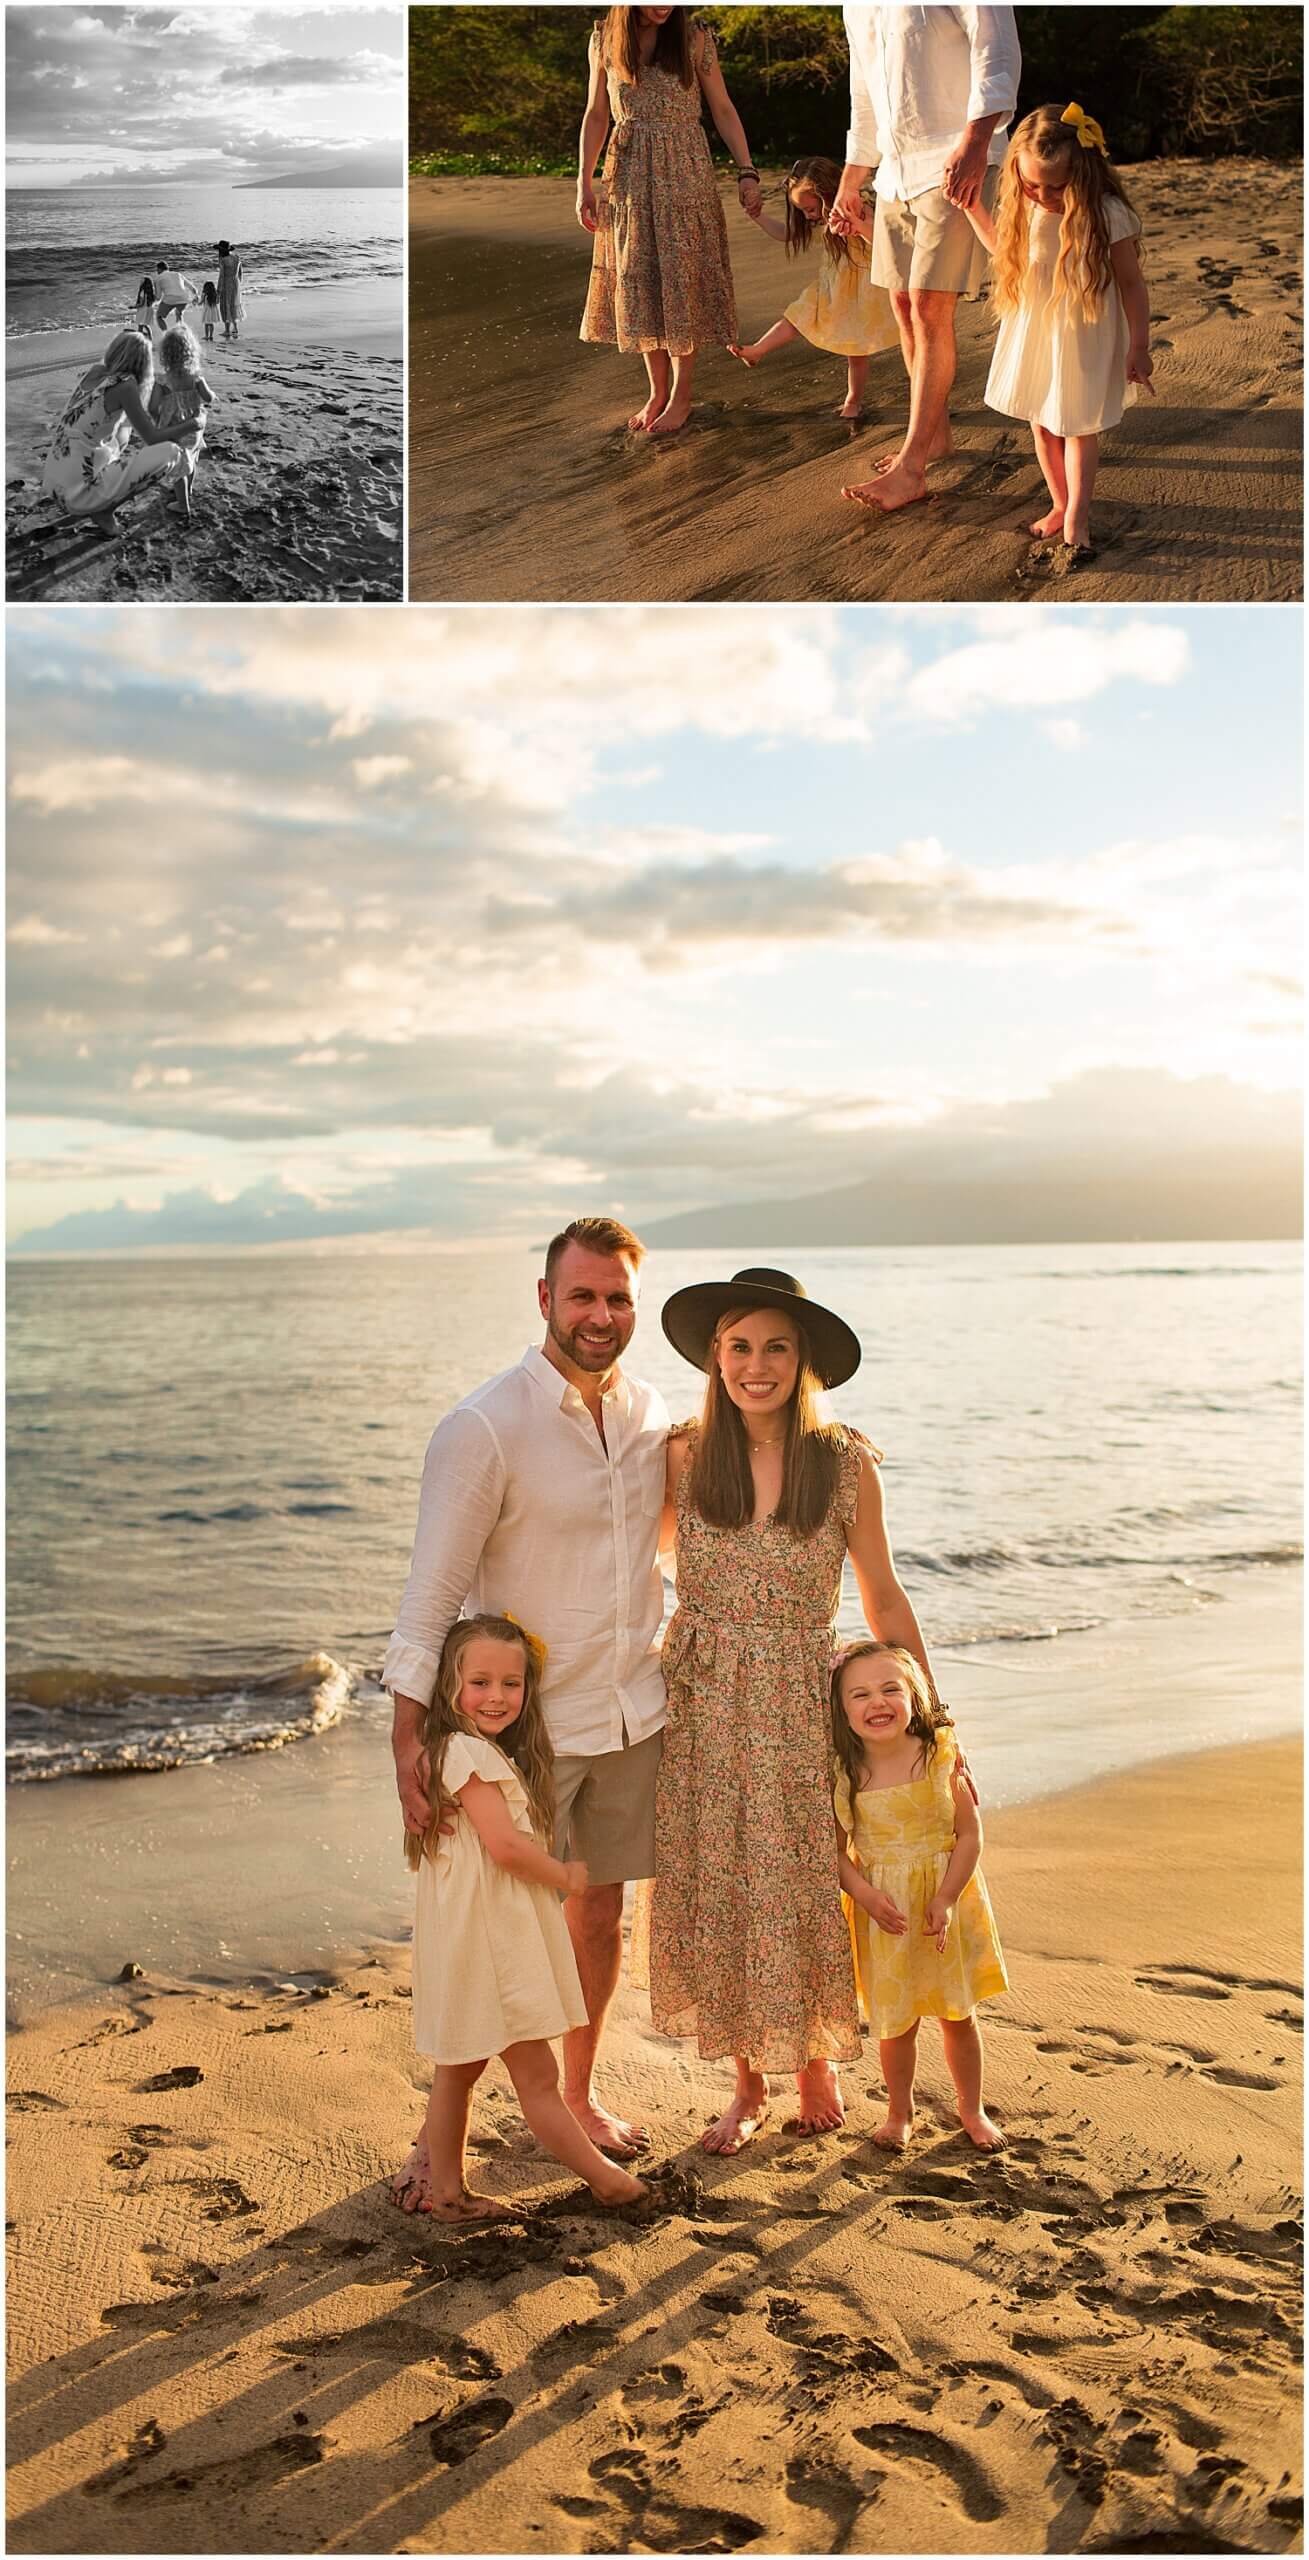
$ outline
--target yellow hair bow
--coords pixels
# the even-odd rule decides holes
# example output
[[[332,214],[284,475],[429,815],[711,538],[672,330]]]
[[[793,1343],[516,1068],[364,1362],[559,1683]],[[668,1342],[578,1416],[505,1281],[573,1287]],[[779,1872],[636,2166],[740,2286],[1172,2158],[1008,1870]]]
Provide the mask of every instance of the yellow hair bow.
[[[1095,119],[1085,114],[1079,104],[1072,102],[1062,113],[1060,122],[1074,126],[1079,145],[1084,149],[1097,149],[1107,158],[1107,143],[1101,126]]]

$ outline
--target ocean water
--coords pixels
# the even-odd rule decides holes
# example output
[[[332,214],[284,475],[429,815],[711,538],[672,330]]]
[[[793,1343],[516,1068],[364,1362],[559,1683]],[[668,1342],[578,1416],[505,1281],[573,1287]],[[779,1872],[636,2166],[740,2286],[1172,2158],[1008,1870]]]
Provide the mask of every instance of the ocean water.
[[[133,303],[142,275],[164,256],[197,284],[217,272],[215,242],[227,237],[241,250],[249,295],[272,294],[342,280],[387,279],[399,311],[404,207],[402,188],[284,189],[153,185],[96,189],[14,189],[7,193],[6,334],[25,336],[63,328],[122,323]]]
[[[424,1447],[439,1414],[540,1337],[533,1288],[539,1257],[515,1245],[470,1253],[379,1250],[289,1257],[13,1262],[9,1275],[9,1776],[17,1781],[154,1769],[285,1745],[342,1720],[385,1715],[376,1676],[407,1569]],[[1075,1628],[1202,1612],[1234,1569],[1279,1575],[1299,1562],[1300,1253],[1298,1247],[844,1249],[804,1257],[805,1284],[860,1332],[865,1362],[831,1405],[883,1447],[889,1516],[900,1569],[933,1647],[1028,1647]],[[734,1267],[734,1256],[654,1252],[646,1265],[642,1315],[629,1365],[659,1386],[677,1418],[697,1409],[699,1380],[663,1340],[657,1310],[673,1289]],[[860,1625],[849,1583],[841,1626]]]

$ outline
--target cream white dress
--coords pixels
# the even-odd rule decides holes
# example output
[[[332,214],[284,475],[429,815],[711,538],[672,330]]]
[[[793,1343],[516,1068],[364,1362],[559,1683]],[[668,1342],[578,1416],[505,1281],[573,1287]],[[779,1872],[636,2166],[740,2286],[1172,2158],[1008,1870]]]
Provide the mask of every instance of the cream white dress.
[[[495,1862],[460,1804],[453,1834],[439,1838],[435,1857],[424,1857],[417,1876],[413,1948],[413,2030],[417,2050],[446,2065],[490,2058],[521,2041],[553,2038],[586,2022],[586,2010],[560,1898],[550,1887],[510,1873]],[[528,1797],[515,1766],[492,1742],[462,1731],[447,1740],[441,1774],[445,1790],[454,1797],[473,1775],[501,1786],[516,1829],[533,1836]]]
[[[1059,250],[1060,216],[1032,205],[1029,224],[1029,261],[1022,302],[1002,318],[985,393],[987,406],[1062,436],[1093,435],[1119,423],[1127,399],[1126,364],[1129,340],[1127,317],[1115,283],[1097,298],[1093,317],[1084,316],[1078,299],[1066,291],[1054,298],[1054,274]],[[1140,234],[1139,220],[1119,199],[1108,198],[1105,209],[1111,245]]]

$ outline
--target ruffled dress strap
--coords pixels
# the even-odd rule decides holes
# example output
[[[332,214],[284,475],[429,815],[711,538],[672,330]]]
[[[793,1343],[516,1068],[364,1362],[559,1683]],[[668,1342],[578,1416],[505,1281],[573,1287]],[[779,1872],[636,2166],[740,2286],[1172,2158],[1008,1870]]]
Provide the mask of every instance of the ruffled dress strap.
[[[853,1795],[848,1774],[844,1768],[840,1768],[836,1776],[833,1789],[833,1807],[836,1819],[848,1838],[853,1840],[855,1825]]]
[[[520,1774],[502,1751],[494,1744],[480,1736],[459,1731],[451,1734],[446,1741],[440,1769],[441,1782],[448,1794],[455,1794],[471,1777],[476,1776],[502,1787],[513,1811],[527,1807],[528,1801]]]
[[[711,76],[720,68],[716,38],[711,28],[703,20],[695,19],[692,26],[692,39],[693,55],[697,76],[702,81],[707,76]]]

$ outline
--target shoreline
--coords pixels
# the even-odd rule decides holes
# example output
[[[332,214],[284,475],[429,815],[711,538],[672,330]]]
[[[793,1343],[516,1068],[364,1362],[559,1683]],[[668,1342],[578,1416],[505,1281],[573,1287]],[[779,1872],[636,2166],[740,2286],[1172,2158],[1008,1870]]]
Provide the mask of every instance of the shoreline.
[[[411,2046],[404,1950],[356,1961],[303,1995],[277,1982],[238,1995],[146,1978],[49,2016],[10,2042],[11,2551],[448,2551],[727,2550],[916,2553],[1298,2548],[1299,2254],[1298,1746],[1286,1741],[1170,1759],[992,1818],[985,1865],[1014,1989],[987,2009],[988,2091],[1011,2147],[982,2159],[954,2128],[937,2036],[924,2034],[916,2141],[904,2160],[875,2149],[876,2055],[848,2068],[846,2129],[816,2144],[787,2133],[784,2103],[739,2160],[709,2160],[697,2141],[726,2073],[650,2030],[632,1993],[620,1989],[606,2051],[605,2095],[652,2123],[657,2157],[673,2163],[667,2210],[645,2230],[600,2215],[527,2137],[498,2064],[478,2092],[474,2179],[526,2208],[518,2224],[461,2234],[396,2214],[380,2186],[412,2132],[426,2075]]]
[[[959,305],[955,453],[932,472],[931,503],[880,519],[841,500],[840,488],[900,441],[905,393],[899,354],[872,360],[865,421],[852,427],[834,415],[845,381],[841,361],[796,344],[748,375],[721,347],[702,351],[691,425],[662,444],[625,432],[640,360],[577,342],[590,258],[566,178],[410,178],[410,584],[415,601],[716,601],[1157,602],[1298,600],[1301,595],[1301,177],[1298,165],[1248,160],[1140,162],[1124,172],[1142,215],[1155,329],[1157,398],[1134,405],[1104,442],[1096,502],[1097,557],[1071,578],[1028,531],[1034,503],[1046,504],[1028,429],[984,405],[995,322],[987,301]],[[779,249],[739,215],[722,186],[743,336],[773,322],[796,288]],[[531,454],[531,542],[524,545],[524,455]]]
[[[8,1789],[10,2017],[21,2025],[110,1985],[128,1960],[176,1981],[226,1985],[319,1974],[365,1947],[401,1945],[408,1937],[413,1883],[401,1856],[384,1703],[289,1746],[151,1774],[63,1779]],[[936,1649],[939,1671],[977,1774],[987,1818],[1230,1742],[1233,1729],[1257,1741],[1299,1733],[1302,1573],[1281,1567],[1226,1577],[1220,1598],[1188,1617],[1127,1620],[1034,1643]],[[235,1850],[246,1881],[233,1907],[230,1871]],[[76,1870],[66,1856],[70,1838],[80,1845]]]

